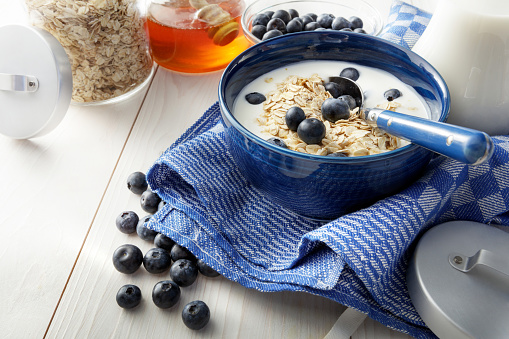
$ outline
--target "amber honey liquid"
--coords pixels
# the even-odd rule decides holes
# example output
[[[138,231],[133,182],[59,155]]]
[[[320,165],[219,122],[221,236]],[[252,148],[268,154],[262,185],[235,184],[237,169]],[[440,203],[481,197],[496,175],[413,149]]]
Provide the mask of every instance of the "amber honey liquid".
[[[196,10],[191,7],[172,7],[152,4],[149,9],[147,25],[150,47],[153,59],[161,66],[171,70],[188,73],[198,73],[209,72],[223,69],[231,60],[248,47],[249,43],[243,34],[240,22],[240,18],[243,7],[236,1],[221,2],[220,6],[230,13],[232,20],[238,24],[238,36],[233,35],[222,40],[229,43],[222,45],[214,42],[213,33],[217,27],[211,27],[206,23],[196,18]]]

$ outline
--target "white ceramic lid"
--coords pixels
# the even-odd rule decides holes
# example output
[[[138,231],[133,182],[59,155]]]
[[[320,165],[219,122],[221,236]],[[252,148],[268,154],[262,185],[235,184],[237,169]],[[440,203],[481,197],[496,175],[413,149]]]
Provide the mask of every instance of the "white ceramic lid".
[[[43,135],[54,129],[64,117],[70,104],[72,92],[72,75],[71,66],[65,51],[56,38],[42,29],[23,25],[7,25],[0,27],[0,133],[16,139],[26,139]]]
[[[470,221],[452,221],[435,226],[425,233],[417,245],[407,273],[407,284],[411,299],[420,316],[432,331],[441,339],[456,338],[508,338],[509,332],[509,233],[496,227]]]

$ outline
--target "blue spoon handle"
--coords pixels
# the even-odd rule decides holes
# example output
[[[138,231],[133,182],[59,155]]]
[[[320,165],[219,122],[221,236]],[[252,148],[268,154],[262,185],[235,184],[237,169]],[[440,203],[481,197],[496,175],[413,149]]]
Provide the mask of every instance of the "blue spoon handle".
[[[446,156],[467,164],[478,165],[488,160],[491,156],[493,152],[493,143],[489,135],[483,132],[467,128],[449,124],[416,117],[391,111],[374,108],[363,109],[363,114],[366,121],[370,124],[374,125],[390,134],[404,139],[435,152]]]

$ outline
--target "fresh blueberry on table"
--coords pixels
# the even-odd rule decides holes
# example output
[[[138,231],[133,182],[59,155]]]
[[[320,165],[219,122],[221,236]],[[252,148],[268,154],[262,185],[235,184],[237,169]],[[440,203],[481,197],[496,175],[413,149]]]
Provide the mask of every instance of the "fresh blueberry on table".
[[[284,23],[286,25],[292,18],[291,14],[287,11],[282,9],[278,10],[276,10],[272,16],[272,19],[277,18],[281,19]]]
[[[285,115],[285,122],[289,129],[293,131],[297,131],[298,126],[306,117],[304,110],[300,107],[296,106],[292,106],[294,107],[289,108]]]
[[[322,103],[321,110],[323,118],[329,121],[334,123],[339,120],[347,120],[350,116],[350,109],[349,105],[346,101],[332,98],[328,98]]]
[[[315,118],[308,118],[301,122],[297,130],[297,134],[301,140],[308,144],[316,144],[320,143],[325,136],[326,132],[326,128],[323,122]]]
[[[168,251],[164,249],[160,248],[152,248],[147,252],[143,258],[143,265],[148,272],[153,274],[157,274],[165,272],[171,265],[171,257]]]
[[[208,277],[216,277],[220,275],[218,272],[209,266],[201,259],[200,258],[197,262],[197,266],[200,273],[205,276]]]
[[[334,30],[340,30],[346,28],[350,28],[350,22],[346,19],[345,18],[340,16],[341,17],[337,17],[332,21],[331,28]]]
[[[193,330],[197,330],[201,329],[206,326],[210,319],[210,311],[207,305],[202,301],[197,300],[189,303],[185,306],[182,312],[182,319],[185,325],[189,328]]]
[[[179,286],[174,282],[170,280],[165,280],[157,283],[154,287],[152,293],[152,299],[155,305],[160,308],[165,309],[170,308],[175,305],[176,305],[179,300],[181,295],[181,291]]]
[[[143,261],[143,254],[141,250],[137,246],[130,244],[125,244],[120,246],[114,251],[112,259],[114,267],[120,272],[126,274],[131,274],[137,271],[141,265]]]
[[[266,141],[272,144],[283,148],[287,148],[287,146],[285,142],[281,139],[276,137],[272,137],[266,140]]]
[[[354,81],[357,81],[360,75],[358,70],[352,67],[349,67],[344,69],[340,72],[340,76],[343,77],[348,78]]]
[[[196,264],[190,260],[186,259],[179,259],[172,264],[170,270],[170,276],[173,281],[182,287],[186,287],[190,286],[194,283],[197,278],[198,274],[198,269]]]
[[[397,98],[398,98],[403,95],[402,94],[398,89],[390,89],[384,92],[384,96],[388,101],[392,101]]]
[[[123,285],[119,290],[116,295],[116,300],[118,305],[123,308],[128,309],[134,308],[140,304],[142,297],[141,291],[138,286],[132,284]]]
[[[145,191],[146,191],[148,187],[148,183],[147,183],[145,174],[141,172],[134,172],[128,176],[127,182],[127,186],[129,190],[136,194],[141,194]]]
[[[302,31],[303,27],[302,21],[297,18],[293,19],[287,24],[287,32],[289,33],[293,33]]]
[[[146,225],[152,216],[153,215],[147,215],[142,218],[139,221],[137,226],[136,231],[139,237],[143,240],[153,242],[158,232],[157,232],[146,227]]]
[[[141,206],[144,211],[149,213],[153,213],[157,212],[159,201],[160,203],[161,199],[157,193],[153,192],[150,190],[145,190],[147,191],[143,192],[140,198],[140,202]]]
[[[117,216],[116,221],[116,226],[122,233],[129,234],[136,232],[136,228],[139,221],[139,216],[133,211],[125,211],[123,212]]]
[[[266,97],[262,94],[258,92],[253,92],[246,95],[245,98],[248,102],[249,103],[253,105],[257,105],[263,103],[266,99]]]
[[[353,16],[349,18],[350,23],[350,27],[353,31],[354,30],[358,28],[363,28],[363,23],[362,19],[356,16]]]
[[[196,261],[196,257],[187,249],[177,244],[173,244],[175,245],[171,248],[171,257],[174,262],[180,259],[187,259],[194,262]]]
[[[267,32],[267,29],[265,25],[256,25],[251,29],[251,33],[257,38],[261,40],[266,32]]]
[[[325,13],[319,15],[316,20],[319,25],[324,28],[331,28],[333,20],[334,20],[334,16],[330,14]]]
[[[161,233],[158,233],[154,239],[154,246],[165,249],[166,250],[170,252],[175,243],[174,242],[171,238]]]

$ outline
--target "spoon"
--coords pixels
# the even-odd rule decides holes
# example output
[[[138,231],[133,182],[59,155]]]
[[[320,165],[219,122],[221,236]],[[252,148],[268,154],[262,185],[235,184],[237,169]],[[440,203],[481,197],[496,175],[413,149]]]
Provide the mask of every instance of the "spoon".
[[[343,88],[345,92],[355,98],[360,109],[360,117],[364,119],[369,125],[377,127],[392,135],[409,141],[422,147],[464,163],[474,165],[478,165],[488,161],[494,150],[492,141],[489,135],[481,131],[442,122],[434,121],[388,110],[376,108],[367,108],[363,107],[364,101],[363,91],[357,83],[349,78],[341,77],[331,77],[330,80],[338,84]]]

